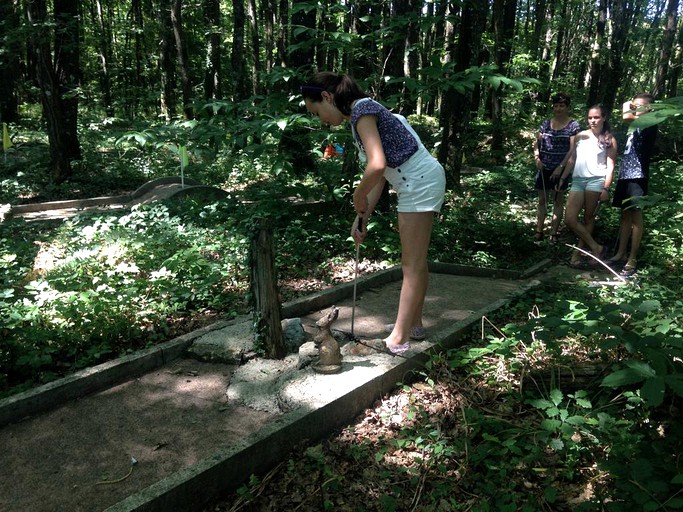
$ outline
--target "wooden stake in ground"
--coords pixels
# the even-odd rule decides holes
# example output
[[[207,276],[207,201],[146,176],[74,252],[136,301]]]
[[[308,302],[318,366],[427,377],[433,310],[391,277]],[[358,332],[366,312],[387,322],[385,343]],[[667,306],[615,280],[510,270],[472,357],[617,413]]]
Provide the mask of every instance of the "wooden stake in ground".
[[[279,359],[284,357],[286,353],[281,323],[281,306],[279,300],[273,250],[273,232],[268,220],[260,218],[251,242],[250,267],[254,322],[257,338],[260,338],[266,353],[266,357]]]

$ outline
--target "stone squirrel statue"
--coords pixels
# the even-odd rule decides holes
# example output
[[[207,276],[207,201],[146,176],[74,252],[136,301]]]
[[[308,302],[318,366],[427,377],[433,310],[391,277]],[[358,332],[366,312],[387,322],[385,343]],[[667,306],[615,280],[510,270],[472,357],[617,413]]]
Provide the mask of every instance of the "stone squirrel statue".
[[[336,306],[332,306],[316,323],[318,331],[313,340],[315,345],[319,351],[319,363],[313,366],[314,370],[320,373],[338,373],[341,369],[341,363],[342,357],[338,342],[334,337],[331,331],[331,326],[338,319],[339,310]]]

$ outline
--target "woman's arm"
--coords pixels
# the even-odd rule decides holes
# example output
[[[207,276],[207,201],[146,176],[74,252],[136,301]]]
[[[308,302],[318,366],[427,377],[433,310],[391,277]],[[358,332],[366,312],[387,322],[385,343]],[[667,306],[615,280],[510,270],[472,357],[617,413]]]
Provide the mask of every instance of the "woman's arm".
[[[616,163],[617,153],[617,143],[615,138],[611,135],[611,143],[607,151],[607,173],[605,179],[605,184],[604,186],[607,191],[611,185],[614,171]]]
[[[607,150],[606,161],[607,170],[605,177],[604,187],[600,195],[600,202],[607,202],[609,198],[610,187],[612,182],[615,167],[617,152],[617,143],[615,138],[611,135],[611,143]]]
[[[358,215],[362,216],[371,212],[370,204],[369,200],[372,192],[377,188],[380,182],[383,188],[384,178],[384,172],[386,168],[386,158],[378,130],[377,125],[377,120],[375,116],[366,115],[361,117],[356,124],[356,131],[360,138],[367,157],[366,166],[361,180],[354,191],[353,198],[354,208]],[[374,198],[373,208],[377,201],[379,196]]]

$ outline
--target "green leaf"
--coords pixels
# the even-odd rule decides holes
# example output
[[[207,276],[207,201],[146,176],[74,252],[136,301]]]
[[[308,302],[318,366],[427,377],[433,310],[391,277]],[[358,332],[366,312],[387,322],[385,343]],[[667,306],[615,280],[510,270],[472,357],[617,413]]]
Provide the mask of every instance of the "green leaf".
[[[672,478],[671,483],[674,484],[679,484],[683,485],[683,473],[680,473],[678,474]]]
[[[577,405],[585,409],[590,409],[592,408],[592,404],[589,400],[582,398],[576,398],[575,400]]]
[[[553,403],[547,400],[543,399],[533,399],[528,401],[529,404],[538,409],[540,409],[545,410],[550,408],[553,407]]]
[[[560,389],[555,388],[550,391],[550,398],[554,405],[556,406],[560,404],[562,402],[563,398],[563,394]]]
[[[563,449],[564,447],[564,442],[560,439],[553,439],[549,444],[549,445],[553,450],[558,451]]]
[[[554,432],[558,430],[561,425],[562,424],[560,420],[552,419],[545,419],[545,420],[541,422],[540,427],[544,430],[548,432]]]
[[[188,166],[189,161],[187,147],[185,146],[180,146],[178,150],[179,155],[181,163],[181,166],[184,168]]]
[[[683,397],[683,375],[677,374],[673,375],[668,375],[664,376],[665,383],[673,390],[676,395]]]
[[[546,487],[544,490],[544,497],[547,502],[552,504],[556,501],[558,492],[556,488],[554,487]]]
[[[634,384],[642,381],[645,377],[639,373],[630,368],[626,368],[612,373],[612,374],[606,376],[602,381],[600,385],[606,387],[616,387]]]
[[[639,305],[637,309],[643,312],[651,312],[659,310],[661,307],[661,302],[657,300],[646,300]]]
[[[641,396],[653,407],[659,406],[663,401],[665,390],[665,385],[664,378],[660,377],[647,379],[641,390]]]
[[[630,360],[625,362],[626,366],[627,366],[637,372],[644,377],[647,378],[655,377],[657,375],[655,371],[648,363],[638,360]]]
[[[567,423],[571,425],[582,425],[586,423],[586,419],[582,416],[574,415],[575,416],[571,416],[566,419],[566,423]]]

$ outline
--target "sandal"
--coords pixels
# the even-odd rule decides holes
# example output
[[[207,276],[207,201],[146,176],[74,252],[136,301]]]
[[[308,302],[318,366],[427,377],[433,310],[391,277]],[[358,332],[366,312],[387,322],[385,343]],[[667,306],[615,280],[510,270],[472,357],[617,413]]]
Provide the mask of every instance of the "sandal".
[[[624,266],[620,274],[621,277],[629,277],[633,276],[636,272],[637,268],[637,263],[635,262],[628,261]]]
[[[420,341],[425,340],[427,336],[426,329],[422,326],[415,326],[411,328],[409,338],[415,341]],[[384,329],[385,333],[390,333],[393,331],[395,324],[391,323],[392,324],[385,324]]]
[[[558,233],[554,232],[556,233],[551,233],[549,236],[549,242],[550,244],[554,244],[558,242],[559,241],[559,237]]]
[[[409,342],[406,342],[402,344],[390,345],[386,345],[387,349],[394,355],[400,355],[408,351],[411,347]]]

